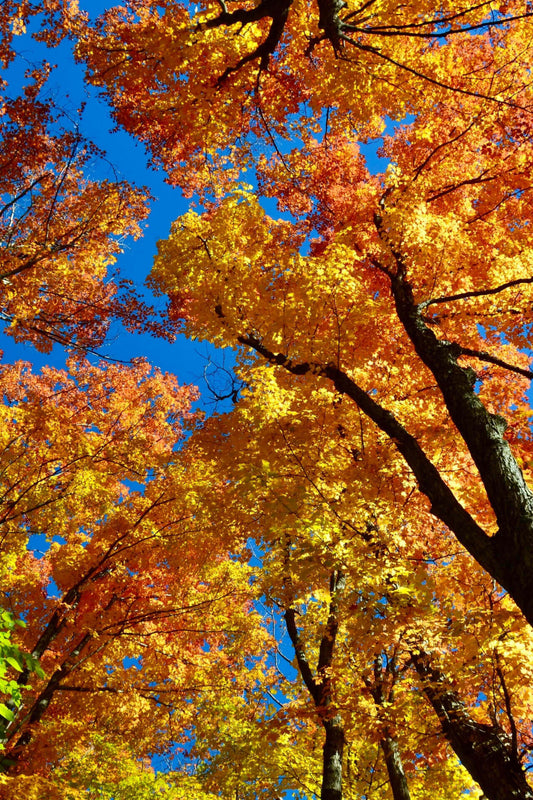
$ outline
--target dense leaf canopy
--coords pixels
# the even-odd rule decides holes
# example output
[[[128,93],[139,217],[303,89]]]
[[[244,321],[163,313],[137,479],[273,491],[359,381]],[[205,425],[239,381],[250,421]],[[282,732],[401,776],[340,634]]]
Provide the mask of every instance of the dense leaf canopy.
[[[158,247],[148,285],[168,301],[168,316],[158,318],[131,287],[108,273],[127,236],[137,236],[147,212],[148,192],[101,172],[102,156],[47,94],[48,65],[30,69],[21,94],[2,81],[0,128],[1,315],[8,333],[45,351],[59,340],[72,354],[66,368],[33,372],[28,364],[1,364],[0,463],[3,619],[0,641],[3,745],[1,797],[145,799],[310,797],[391,800],[483,795],[491,800],[532,799],[533,515],[529,340],[533,313],[531,173],[533,166],[532,9],[524,0],[471,4],[277,0],[189,3],[131,0],[93,20],[73,2],[7,0],[0,13],[0,59],[8,67],[27,28],[51,48],[66,37],[120,126],[146,145],[148,161],[195,201]],[[100,347],[116,317],[131,328],[172,338],[176,331],[237,351],[231,410],[205,419],[191,408],[197,393],[140,360],[127,365],[93,364],[84,359]],[[157,773],[154,756],[173,758],[172,769]]]

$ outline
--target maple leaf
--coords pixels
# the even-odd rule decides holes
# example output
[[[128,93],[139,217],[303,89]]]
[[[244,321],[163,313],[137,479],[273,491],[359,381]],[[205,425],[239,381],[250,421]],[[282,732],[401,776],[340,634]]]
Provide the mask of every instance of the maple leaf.
[[[41,658],[45,675],[24,693],[28,717],[17,715],[7,743],[20,774],[54,774],[77,743],[78,791],[95,784],[85,765],[99,737],[134,761],[178,743],[203,761],[190,791],[271,796],[281,788],[317,793],[317,774],[337,763],[333,795],[326,780],[321,796],[337,798],[350,775],[357,793],[398,791],[399,757],[414,795],[444,797],[473,790],[473,782],[450,756],[450,745],[490,800],[532,795],[521,757],[530,747],[531,632],[500,584],[532,623],[531,591],[532,495],[528,483],[532,453],[527,381],[532,377],[526,347],[532,318],[530,10],[520,2],[479,6],[330,3],[187,4],[132,2],[108,11],[92,27],[72,9],[61,30],[77,37],[77,55],[112,104],[116,121],[148,145],[153,163],[204,205],[178,220],[156,258],[151,284],[170,298],[169,336],[179,321],[190,336],[241,348],[238,372],[244,388],[231,416],[215,418],[183,443],[191,393],[139,363],[128,369],[77,366],[72,376],[48,369],[39,379],[21,365],[1,371],[5,398],[1,419],[6,591],[16,610],[31,607],[35,617],[18,644]],[[127,290],[121,302],[105,276],[124,233],[137,233],[147,199],[125,184],[92,182],[83,177],[90,151],[71,131],[51,135],[49,111],[39,102],[42,72],[21,99],[6,102],[6,125],[23,167],[4,167],[6,257],[4,313],[16,337],[49,336],[91,347],[102,341],[111,312],[135,328],[163,330]],[[284,610],[302,683],[276,672],[279,649],[269,627]],[[2,30],[3,60],[10,61],[13,39],[37,6],[10,3]],[[382,153],[390,162],[384,174],[371,176],[361,154],[365,140],[383,136]],[[32,531],[43,531],[51,543],[40,561],[24,548]],[[337,757],[319,763],[320,743],[333,744]],[[347,577],[344,591],[324,588],[331,575]],[[264,198],[278,201],[284,220],[264,211]],[[249,565],[246,545],[253,537],[261,556]],[[128,790],[118,769],[108,793]],[[172,782],[157,786],[150,773],[146,787],[173,793]]]

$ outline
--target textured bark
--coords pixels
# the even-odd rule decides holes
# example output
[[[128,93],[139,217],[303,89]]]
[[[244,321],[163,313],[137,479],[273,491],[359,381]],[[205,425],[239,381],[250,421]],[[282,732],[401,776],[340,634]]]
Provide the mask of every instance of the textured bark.
[[[344,731],[341,717],[337,714],[332,720],[323,720],[323,726],[325,730],[325,740],[323,748],[323,775],[321,791],[321,800],[342,800],[342,771],[344,740]]]
[[[489,537],[460,503],[414,437],[401,424],[392,413],[379,404],[336,365],[293,361],[283,354],[270,351],[255,337],[250,335],[237,337],[240,343],[252,348],[272,364],[277,364],[296,376],[311,373],[329,379],[340,393],[350,398],[393,442],[414,474],[420,489],[431,502],[431,512],[445,524],[480,565],[509,593],[531,625],[533,625],[533,592],[529,589],[533,583],[533,497],[503,435],[504,420],[488,413],[473,390],[468,371],[457,365],[453,349],[448,343],[439,342],[429,329],[430,334],[444,353],[441,360],[455,362],[454,372],[464,373],[457,384],[447,382],[448,370],[434,368],[446,403],[454,407],[454,416],[460,418],[463,411],[472,424],[462,423],[460,429],[466,443],[475,459],[500,525],[497,535]],[[484,462],[485,444],[488,452],[492,449],[492,456]]]
[[[373,676],[363,678],[367,687],[373,698],[376,706],[382,707],[387,703],[393,703],[395,687],[398,675],[396,660],[396,648],[391,654],[381,653],[377,655],[374,660]],[[380,745],[383,751],[389,779],[394,800],[410,800],[410,795],[397,740],[389,727],[385,726],[383,730]]]
[[[498,727],[477,722],[470,715],[465,705],[451,686],[442,672],[431,666],[428,654],[412,654],[412,661],[420,677],[423,690],[438,717],[444,734],[461,762],[482,789],[487,800],[533,800],[533,790],[527,781],[525,772],[520,762],[511,736]]]
[[[404,770],[400,752],[397,740],[391,734],[386,734],[380,743],[385,757],[386,766],[394,800],[411,800],[410,794]]]
[[[508,589],[530,623],[533,624],[533,594],[530,589],[533,582],[533,493],[526,483],[522,472],[504,435],[507,425],[503,418],[488,411],[474,390],[475,377],[471,369],[460,366],[457,360],[461,353],[461,347],[439,339],[423,319],[421,309],[415,304],[411,287],[404,279],[399,255],[399,274],[390,279],[398,316],[419,357],[431,371],[440,389],[450,416],[466,444],[475,463],[498,522],[498,532],[491,542],[497,569],[492,573],[501,585]]]

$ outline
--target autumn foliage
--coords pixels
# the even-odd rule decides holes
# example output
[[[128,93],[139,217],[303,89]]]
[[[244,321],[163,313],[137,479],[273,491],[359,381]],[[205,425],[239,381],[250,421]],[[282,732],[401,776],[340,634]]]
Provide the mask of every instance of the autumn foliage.
[[[289,792],[304,798],[445,799],[482,793],[490,800],[531,799],[533,648],[533,525],[530,334],[533,323],[531,9],[523,0],[474,4],[267,0],[189,3],[130,0],[93,20],[73,3],[6,3],[1,11],[0,54],[6,68],[16,57],[16,40],[26,29],[51,46],[66,37],[121,126],[146,146],[150,163],[195,201],[159,245],[148,286],[168,302],[168,315],[158,318],[133,287],[109,272],[126,236],[139,236],[150,193],[101,173],[101,154],[46,95],[47,64],[29,70],[21,93],[3,88],[0,138],[1,315],[8,333],[45,351],[58,341],[71,350],[67,368],[33,372],[29,364],[1,364],[0,451],[3,626],[0,635],[3,741],[1,790],[6,798],[274,798]],[[235,349],[237,361],[227,411],[205,418],[192,408],[198,394],[140,360],[127,365],[93,364],[82,357],[98,350],[117,317],[132,329],[172,337],[179,327],[188,337]],[[172,768],[158,773],[154,756],[172,758]]]

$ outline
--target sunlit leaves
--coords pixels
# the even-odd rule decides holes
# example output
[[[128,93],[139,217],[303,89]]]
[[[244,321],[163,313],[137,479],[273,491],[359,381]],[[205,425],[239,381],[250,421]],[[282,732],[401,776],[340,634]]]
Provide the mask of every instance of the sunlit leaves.
[[[72,366],[70,375],[47,369],[37,378],[20,365],[2,370],[4,397],[0,423],[6,592],[16,611],[30,607],[35,615],[19,642],[41,658],[45,672],[25,694],[30,716],[14,718],[10,746],[22,774],[47,771],[54,785],[120,798],[190,794],[269,795],[283,791],[317,792],[324,708],[311,703],[293,671],[280,669],[279,622],[292,609],[316,681],[330,686],[329,707],[342,717],[349,747],[345,765],[347,794],[385,796],[385,771],[378,749],[387,736],[398,742],[415,797],[447,797],[473,788],[450,755],[414,661],[423,655],[473,720],[510,738],[516,751],[529,752],[531,638],[517,610],[456,541],[443,521],[441,495],[454,502],[491,552],[509,519],[490,503],[498,475],[488,478],[444,390],[460,374],[464,414],[480,406],[511,421],[505,435],[527,477],[533,460],[526,390],[530,361],[523,351],[531,325],[531,226],[530,12],[517,2],[460,9],[450,4],[380,2],[328,11],[325,4],[149,4],[134,2],[106,12],[92,28],[72,10],[61,31],[77,34],[77,56],[88,64],[89,78],[111,101],[117,122],[143,141],[170,179],[204,203],[177,220],[156,258],[151,284],[169,299],[169,334],[178,323],[191,337],[241,347],[237,374],[243,385],[231,416],[215,416],[184,443],[194,394],[139,362],[130,369]],[[33,75],[24,98],[5,100],[3,133],[21,155],[3,171],[4,317],[13,335],[45,346],[51,338],[93,348],[103,341],[111,314],[120,313],[130,328],[148,328],[146,310],[131,297],[120,307],[115,286],[105,277],[125,235],[138,235],[147,197],[124,184],[89,180],[86,173],[95,152],[59,122],[41,100],[45,72]],[[139,760],[178,746],[193,754],[195,779],[157,778]],[[339,601],[336,652],[320,674],[317,665],[332,610],[327,580],[334,570],[346,574],[347,590]],[[378,136],[388,127],[381,152],[391,163],[381,176],[371,175],[356,141]],[[36,8],[11,4],[7,48]],[[110,767],[109,782],[91,772],[95,753]],[[488,416],[491,442],[501,435],[501,419]],[[445,376],[427,350],[447,355]],[[376,404],[382,419],[364,415],[365,399]],[[110,769],[123,753],[131,775]],[[423,464],[421,469],[406,457],[406,439]],[[509,522],[512,543],[525,514]],[[282,219],[263,208],[276,199]],[[442,495],[427,490],[429,473]],[[356,402],[345,385],[359,387]]]
[[[192,701],[225,669],[230,676],[243,667],[248,652],[261,653],[264,637],[249,606],[248,569],[224,557],[229,545],[222,534],[219,546],[213,547],[216,524],[198,504],[202,495],[216,495],[219,479],[209,463],[195,471],[187,461],[178,463],[178,449],[194,392],[140,363],[132,367],[93,367],[78,364],[71,375],[49,369],[40,377],[5,367],[3,374],[4,397],[2,471],[4,506],[3,545],[13,567],[3,585],[12,605],[24,611],[31,607],[31,619],[20,635],[23,646],[41,659],[43,670],[32,682],[32,688],[20,687],[28,715],[16,716],[8,731],[7,754],[32,771],[63,758],[73,739],[82,744],[94,726],[113,743],[116,736],[131,740],[133,758],[155,750],[166,751],[194,721]],[[179,724],[173,716],[181,706]],[[25,739],[28,721],[33,724]]]

